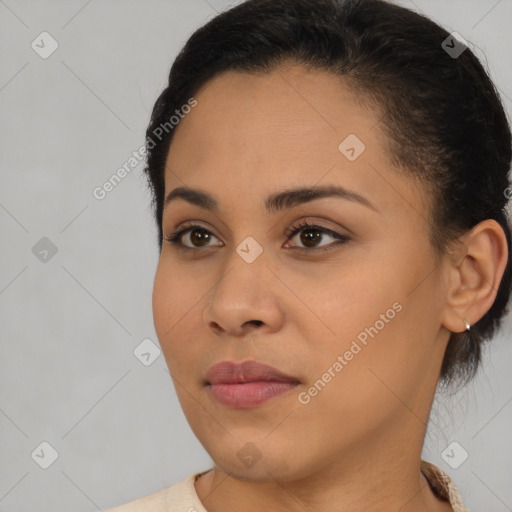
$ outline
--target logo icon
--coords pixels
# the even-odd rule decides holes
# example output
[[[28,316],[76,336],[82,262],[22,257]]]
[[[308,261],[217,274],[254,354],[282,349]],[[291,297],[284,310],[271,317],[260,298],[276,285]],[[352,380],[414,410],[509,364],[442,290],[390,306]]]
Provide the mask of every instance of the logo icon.
[[[31,456],[34,461],[43,469],[46,469],[52,465],[58,457],[58,453],[49,442],[43,441],[32,451]]]
[[[259,449],[252,442],[248,442],[238,451],[237,456],[239,459],[246,467],[251,468],[263,457]]]
[[[133,353],[136,358],[145,366],[149,366],[160,356],[161,352],[160,348],[148,338],[146,338],[134,349]]]
[[[339,151],[350,161],[354,161],[365,151],[366,147],[364,143],[354,134],[349,134],[338,146]]]
[[[454,441],[445,448],[441,454],[441,456],[443,459],[451,468],[456,469],[462,465],[467,459],[469,454],[458,442]]]
[[[32,49],[43,59],[49,58],[57,49],[59,45],[55,39],[54,39],[48,32],[44,31],[34,39],[31,44]]]
[[[57,253],[58,249],[56,245],[47,237],[42,237],[32,248],[32,252],[41,262],[46,263]]]
[[[457,58],[467,49],[468,45],[467,41],[457,32],[453,32],[442,42],[441,46],[453,59]]]
[[[255,261],[263,251],[263,249],[259,243],[252,237],[249,236],[242,241],[237,247],[236,251],[247,263],[251,263]]]

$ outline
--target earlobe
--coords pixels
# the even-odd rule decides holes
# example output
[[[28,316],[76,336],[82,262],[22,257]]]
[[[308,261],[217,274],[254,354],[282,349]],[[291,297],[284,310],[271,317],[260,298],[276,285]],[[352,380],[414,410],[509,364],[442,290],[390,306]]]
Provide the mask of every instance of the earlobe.
[[[494,220],[488,219],[481,222],[460,238],[464,249],[459,253],[457,258],[448,263],[449,278],[446,293],[446,306],[443,314],[442,325],[451,332],[462,332],[467,329],[467,325],[473,325],[480,320],[491,307],[496,297],[508,260],[508,250],[506,236],[501,226]]]

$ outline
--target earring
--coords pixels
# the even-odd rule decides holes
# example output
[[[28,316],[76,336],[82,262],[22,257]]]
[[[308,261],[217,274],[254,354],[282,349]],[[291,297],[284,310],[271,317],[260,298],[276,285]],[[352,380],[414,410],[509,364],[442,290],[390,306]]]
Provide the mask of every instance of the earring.
[[[470,325],[464,318],[465,327],[466,327],[465,331],[469,331],[471,326]]]

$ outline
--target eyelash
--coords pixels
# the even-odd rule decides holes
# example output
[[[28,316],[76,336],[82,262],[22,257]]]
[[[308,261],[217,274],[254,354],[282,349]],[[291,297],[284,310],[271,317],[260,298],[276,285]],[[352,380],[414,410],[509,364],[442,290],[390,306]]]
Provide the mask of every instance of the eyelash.
[[[296,247],[292,249],[296,250],[310,252],[323,252],[331,250],[335,246],[343,245],[351,239],[322,226],[308,223],[306,220],[297,225],[290,227],[284,232],[288,239],[292,238],[301,231],[308,229],[312,229],[317,230],[339,240],[325,247],[310,248],[302,247]],[[180,242],[181,237],[188,232],[194,231],[195,229],[211,234],[213,234],[201,225],[192,223],[184,226],[183,228],[173,233],[169,236],[164,237],[166,241],[176,245],[178,249],[186,251],[191,250],[199,250],[200,248],[187,247]]]

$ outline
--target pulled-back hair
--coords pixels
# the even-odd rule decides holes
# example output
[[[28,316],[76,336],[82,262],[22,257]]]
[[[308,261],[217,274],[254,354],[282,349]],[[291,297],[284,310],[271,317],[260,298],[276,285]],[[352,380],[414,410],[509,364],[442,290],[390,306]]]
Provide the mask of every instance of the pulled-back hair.
[[[175,60],[170,71],[168,85],[156,101],[146,135],[147,165],[145,170],[152,193],[155,217],[159,230],[159,247],[163,242],[162,219],[165,187],[164,178],[166,160],[174,131],[160,128],[158,142],[153,134],[179,110],[210,80],[224,71],[233,70],[256,73],[271,72],[287,61],[303,64],[309,68],[329,71],[349,85],[360,98],[371,102],[381,115],[380,127],[387,137],[389,157],[399,171],[420,180],[428,191],[430,239],[439,256],[464,233],[483,220],[493,219],[499,223],[506,235],[509,257],[494,303],[484,316],[466,332],[451,334],[441,369],[441,377],[447,384],[462,376],[466,382],[474,376],[481,358],[481,344],[493,336],[505,314],[511,291],[511,235],[506,212],[506,205],[510,190],[511,132],[499,95],[487,73],[469,47],[456,57],[441,46],[450,34],[427,17],[383,0],[248,0],[218,15],[193,33]],[[457,40],[448,39],[452,48]]]

